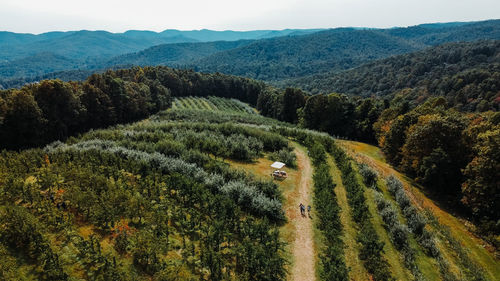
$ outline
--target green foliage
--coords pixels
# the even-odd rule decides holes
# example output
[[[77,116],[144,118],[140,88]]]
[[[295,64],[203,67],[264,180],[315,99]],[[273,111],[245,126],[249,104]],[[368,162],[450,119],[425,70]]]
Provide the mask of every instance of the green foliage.
[[[363,164],[358,165],[359,172],[361,175],[363,179],[364,184],[369,187],[374,188],[376,189],[377,185],[377,180],[378,174],[366,164],[362,163]]]
[[[326,161],[326,151],[321,143],[315,142],[313,146],[310,148],[310,155],[313,161],[315,168],[313,177],[314,185],[314,204],[319,216],[319,222],[318,227],[321,231],[324,238],[326,249],[320,253],[321,265],[320,276],[322,280],[348,280],[348,272],[343,255],[343,243],[341,238],[342,232],[342,225],[340,221],[340,207],[338,206],[336,196],[334,191],[335,185],[330,173],[330,167]],[[313,150],[317,152],[311,153]]]
[[[288,167],[293,168],[297,168],[296,155],[292,150],[288,149],[281,149],[281,150],[274,152],[269,155],[269,159],[273,161],[279,161],[285,163]]]
[[[209,145],[220,140],[236,143],[249,151],[270,153],[284,149],[289,150],[287,140],[273,132],[254,126],[226,123],[190,122],[189,118],[175,121],[167,119],[162,115],[146,121],[90,132],[65,144],[56,142],[42,150],[36,149],[14,152],[3,151],[0,155],[0,251],[6,251],[6,256],[0,259],[15,270],[33,266],[32,279],[60,280],[76,277],[95,280],[134,280],[141,279],[164,280],[236,279],[241,280],[284,280],[285,274],[284,245],[279,236],[279,227],[285,219],[281,203],[281,194],[274,182],[260,181],[245,173],[232,170],[227,164],[215,157],[222,145]],[[2,267],[1,273],[10,279],[10,271]],[[262,125],[270,121],[261,117]]]
[[[371,221],[371,218],[364,192],[365,190],[356,177],[356,171],[352,168],[351,160],[344,151],[340,149],[336,149],[333,153],[336,162],[342,174],[342,181],[346,189],[348,201],[352,211],[352,216],[359,229],[356,239],[361,245],[359,256],[368,272],[373,275],[374,280],[392,280],[392,278],[387,260],[382,256],[384,244],[378,236]],[[390,219],[394,220],[392,214]]]
[[[500,45],[499,41],[477,41],[445,44],[414,53],[396,56],[381,60],[374,61],[353,69],[342,72],[331,72],[292,80],[286,85],[300,87],[314,93],[325,93],[336,92],[367,97],[374,95],[391,97],[398,93],[403,92],[406,100],[414,104],[420,104],[431,96],[440,96],[445,97],[448,103],[464,111],[477,111],[498,110],[497,94],[500,88],[499,80],[500,66],[498,56]]]
[[[500,214],[495,213],[496,208],[491,208],[495,203],[494,191],[498,176],[497,169],[499,156],[493,152],[498,142],[496,133],[499,124],[495,122],[496,113],[490,112],[463,115],[452,109],[445,110],[443,98],[431,100],[399,116],[394,116],[406,110],[397,107],[385,110],[375,125],[382,149],[390,162],[400,168],[421,183],[429,190],[440,195],[453,206],[462,209],[465,205],[479,224],[485,226],[480,230],[488,236],[499,231],[494,225]]]
[[[464,172],[466,179],[462,185],[463,201],[466,205],[470,207],[473,213],[487,221],[490,220],[494,222],[500,218],[500,212],[497,207],[500,206],[500,202],[498,196],[498,181],[499,177],[498,172],[500,168],[500,129],[498,125],[475,136],[477,138],[473,148],[474,152],[474,157],[466,166]],[[498,224],[493,227],[486,227],[486,231],[500,232]]]

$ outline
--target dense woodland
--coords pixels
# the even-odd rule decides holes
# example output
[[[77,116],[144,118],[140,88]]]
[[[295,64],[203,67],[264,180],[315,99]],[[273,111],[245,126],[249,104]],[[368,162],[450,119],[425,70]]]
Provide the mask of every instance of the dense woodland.
[[[418,104],[430,96],[444,96],[450,104],[464,111],[476,111],[498,110],[500,105],[499,95],[500,89],[500,41],[481,41],[469,43],[451,43],[405,55],[397,56],[377,61],[337,74],[332,73],[313,76],[292,81],[288,84],[300,87],[314,93],[323,92],[336,92],[367,97],[372,96],[389,96],[400,93],[413,103]]]

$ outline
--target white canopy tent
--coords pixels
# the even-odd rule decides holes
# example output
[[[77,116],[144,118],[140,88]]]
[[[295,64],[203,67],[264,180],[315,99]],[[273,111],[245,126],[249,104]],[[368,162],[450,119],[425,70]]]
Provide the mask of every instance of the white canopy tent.
[[[280,162],[274,162],[271,166],[272,168],[279,169],[283,168],[285,165],[284,163]]]

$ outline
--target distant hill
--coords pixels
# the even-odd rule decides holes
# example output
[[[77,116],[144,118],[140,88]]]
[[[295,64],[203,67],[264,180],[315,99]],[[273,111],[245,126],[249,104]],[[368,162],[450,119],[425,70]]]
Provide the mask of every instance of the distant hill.
[[[296,30],[222,31],[201,30],[191,31],[166,30],[160,33],[148,31],[129,31],[117,34],[101,31],[80,31],[76,32],[41,34],[42,41],[36,41],[35,35],[1,33],[0,38],[7,38],[10,43],[0,42],[0,61],[5,60],[0,66],[0,86],[19,86],[21,81],[32,81],[56,71],[68,80],[72,76],[61,71],[68,70],[78,74],[74,79],[81,76],[81,72],[74,72],[74,70],[101,70],[120,66],[145,65],[166,65],[206,72],[218,72],[249,77],[273,82],[281,86],[285,80],[325,73],[336,73],[356,67],[375,60],[401,54],[408,53],[449,42],[470,41],[489,39],[500,39],[500,19],[479,22],[465,23],[448,23],[426,24],[404,28],[378,29],[356,28],[339,28],[319,31],[315,29],[305,30]],[[40,53],[50,54],[59,60],[45,60]],[[234,41],[230,42],[202,42],[211,40]],[[14,42],[27,42],[20,45]],[[6,54],[12,57],[6,60]]]
[[[308,29],[304,30],[294,29],[278,30],[236,31],[216,31],[203,29],[205,30],[182,31],[178,30],[166,30],[161,32],[130,30],[123,33],[113,33],[105,31],[87,31],[87,30],[63,32],[50,32],[37,35],[0,31],[0,60],[13,60],[43,52],[52,52],[59,55],[70,56],[77,58],[112,56],[138,51],[152,46],[169,43],[203,42],[218,41],[222,40],[227,41],[248,40],[266,38],[288,35],[293,33],[304,34],[315,32],[321,29]]]
[[[78,59],[92,57],[113,56],[129,52],[132,52],[163,43],[194,42],[198,40],[181,36],[168,37],[159,35],[155,32],[153,37],[147,32],[134,32],[118,34],[102,31],[89,31],[83,30],[74,32],[54,32],[37,35],[27,34],[20,34],[4,32],[0,33],[0,58],[3,60],[13,60],[45,52],[51,52],[58,55],[70,56],[74,59]]]
[[[5,77],[30,77],[38,75],[42,72],[46,73],[51,72],[66,70],[79,67],[80,62],[76,60],[49,52],[43,52],[34,55],[8,62],[0,63],[0,73]]]
[[[196,43],[161,44],[161,45],[151,47],[142,51],[118,56],[99,64],[100,67],[107,67],[117,65],[138,65],[142,66],[147,65],[165,65],[172,66],[186,64],[190,63],[194,60],[202,58],[215,53],[243,46],[247,45],[253,42],[253,40],[240,40],[236,41],[223,41]]]
[[[169,29],[161,32],[162,35],[169,36],[176,36],[181,35],[190,38],[194,39],[201,42],[220,41],[227,41],[250,40],[275,37],[291,35],[300,35],[312,33],[323,30],[321,29],[295,29],[273,30],[265,30],[243,31],[231,31],[233,30],[217,31],[204,29],[200,30],[184,31],[175,30]]]
[[[459,41],[472,41],[480,39],[500,39],[500,20],[487,21],[464,24],[443,24],[415,26],[406,28],[378,29],[367,29],[345,28],[333,29],[302,36],[292,37],[281,37],[265,40],[261,40],[243,47],[215,54],[195,62],[191,66],[198,71],[219,72],[266,80],[273,81],[331,71],[335,72],[351,68],[373,60],[426,48],[430,46]]]
[[[76,68],[90,70],[103,66],[107,67],[117,64],[124,64],[128,62],[121,62],[119,58],[112,60],[109,65],[104,63],[116,56],[131,54],[124,59],[128,59],[136,52],[155,46],[165,44],[202,42],[250,40],[294,34],[306,34],[318,31],[320,29],[287,29],[285,30],[229,31],[197,30],[190,31],[168,30],[160,32],[131,30],[123,33],[112,33],[104,31],[89,31],[49,32],[38,35],[7,32],[0,32],[0,80],[5,81],[9,80],[30,79],[47,74],[53,71],[71,70]],[[155,64],[164,64],[165,58],[186,55],[193,58],[198,58],[211,54],[215,51],[227,50],[219,44],[213,47],[213,51],[208,51],[208,45],[201,45],[199,56],[193,45],[184,45],[187,49],[183,52],[182,45],[164,49],[166,54],[158,54],[162,47],[152,50],[152,54],[144,56],[158,56],[158,61],[149,58],[148,63]],[[169,63],[180,59],[167,59]],[[140,59],[131,59],[130,60],[138,63]],[[51,57],[57,57],[57,60],[50,60]],[[183,64],[190,60],[182,59]],[[242,46],[238,43],[234,47]],[[173,50],[174,54],[167,54]],[[42,57],[47,54],[47,58]]]
[[[389,36],[380,31],[358,30],[351,28],[343,28],[329,30],[307,35],[281,37],[257,41],[252,44],[212,55],[194,62],[189,66],[196,70],[207,72],[219,72],[265,80],[278,80],[291,77],[298,77],[310,74],[334,70],[342,70],[367,61],[396,54],[404,53],[418,50],[421,46],[399,38]]]
[[[498,110],[500,105],[500,40],[489,40],[487,41],[450,43],[409,54],[400,55],[368,63],[359,67],[339,73],[326,73],[287,81],[284,85],[300,87],[314,93],[324,92],[322,93],[337,92],[365,96],[385,96],[405,90],[406,98],[414,101],[423,100],[428,96],[446,96],[450,103],[464,107],[467,111],[494,109]]]

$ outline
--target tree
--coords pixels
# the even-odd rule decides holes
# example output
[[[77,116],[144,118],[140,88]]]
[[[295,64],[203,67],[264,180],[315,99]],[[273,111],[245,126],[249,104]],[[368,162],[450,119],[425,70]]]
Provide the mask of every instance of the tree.
[[[462,191],[463,195],[462,202],[468,206],[476,216],[486,216],[486,218],[495,221],[500,220],[500,211],[498,207],[500,203],[499,189],[500,177],[499,173],[500,169],[500,130],[497,125],[497,128],[481,133],[478,137],[478,141],[474,147],[475,156],[463,171],[466,179],[462,186]]]
[[[298,123],[298,117],[297,110],[305,106],[306,100],[306,94],[299,89],[291,88],[287,88],[284,93],[283,99],[283,103],[281,111],[281,120],[292,123]]]
[[[113,106],[111,100],[108,95],[104,93],[101,89],[85,81],[82,86],[83,93],[80,97],[82,104],[86,109],[87,113],[86,123],[85,128],[92,128],[103,127],[112,124],[116,123],[116,114]]]
[[[46,131],[46,141],[50,141],[58,139],[62,139],[81,131],[82,120],[85,115],[85,109],[81,104],[79,97],[79,89],[77,85],[66,83],[59,80],[44,80],[38,84],[30,87],[34,97],[44,116],[47,120]]]
[[[409,127],[407,132],[406,141],[402,149],[402,154],[401,166],[403,170],[417,177],[418,180],[435,191],[456,191],[461,182],[461,174],[460,169],[464,167],[468,153],[466,146],[463,142],[462,133],[465,127],[464,120],[452,113],[448,113],[446,116],[441,116],[437,114],[423,115],[419,117],[417,123]]]
[[[24,148],[40,144],[43,142],[39,139],[43,134],[42,130],[48,120],[43,119],[43,114],[32,95],[31,95],[24,90],[13,90],[4,104],[6,110],[3,117],[3,124],[0,122],[0,146],[13,149],[18,148]]]

